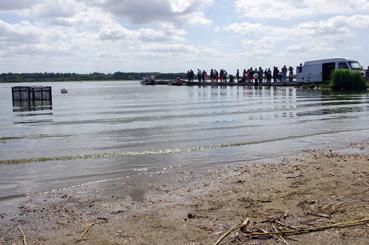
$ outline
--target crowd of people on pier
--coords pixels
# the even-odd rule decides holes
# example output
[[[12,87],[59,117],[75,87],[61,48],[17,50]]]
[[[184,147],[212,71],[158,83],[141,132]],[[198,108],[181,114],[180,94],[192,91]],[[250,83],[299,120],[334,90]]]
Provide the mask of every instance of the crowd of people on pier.
[[[241,72],[237,68],[236,75],[228,74],[226,70],[220,69],[219,73],[216,69],[211,69],[209,75],[206,70],[202,70],[198,69],[196,74],[198,82],[217,82],[224,83],[228,82],[233,83],[233,82],[242,83],[252,83],[256,84],[263,83],[282,83],[293,82],[294,76],[294,69],[292,66],[288,67],[285,65],[280,69],[276,67],[264,69],[262,67],[245,69]],[[187,73],[188,82],[192,82],[195,81],[195,73],[193,70],[189,70]]]

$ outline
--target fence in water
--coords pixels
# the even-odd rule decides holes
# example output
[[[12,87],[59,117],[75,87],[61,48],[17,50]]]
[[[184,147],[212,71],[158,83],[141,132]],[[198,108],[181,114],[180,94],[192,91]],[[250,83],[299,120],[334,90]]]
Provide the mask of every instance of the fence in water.
[[[12,87],[12,91],[13,111],[17,112],[22,111],[48,110],[52,109],[52,88],[49,86],[15,86],[17,87]]]

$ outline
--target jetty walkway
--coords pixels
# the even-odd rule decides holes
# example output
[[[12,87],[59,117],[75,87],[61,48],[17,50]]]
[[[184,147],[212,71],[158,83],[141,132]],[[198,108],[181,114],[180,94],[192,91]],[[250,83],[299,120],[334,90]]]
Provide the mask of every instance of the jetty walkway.
[[[299,86],[303,85],[302,83],[292,82],[263,82],[259,83],[247,82],[206,82],[190,81],[190,82],[182,80],[181,81],[167,80],[161,80],[155,81],[157,80],[153,81],[142,81],[141,84],[144,85],[150,85],[152,86],[157,85],[178,86],[198,86],[203,87],[210,86],[215,87],[242,86],[264,86],[268,87],[281,86],[279,87],[288,86]]]

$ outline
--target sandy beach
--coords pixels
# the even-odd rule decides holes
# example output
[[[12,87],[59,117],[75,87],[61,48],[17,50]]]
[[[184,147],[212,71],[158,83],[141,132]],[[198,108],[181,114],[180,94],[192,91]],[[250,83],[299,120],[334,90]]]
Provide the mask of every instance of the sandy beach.
[[[369,227],[366,222],[348,228],[333,228],[306,234],[282,237],[248,237],[247,233],[291,229],[303,229],[369,218],[369,144],[352,144],[349,149],[337,152],[332,151],[324,152],[307,150],[296,156],[284,159],[274,159],[274,161],[241,164],[210,168],[195,172],[184,169],[172,169],[162,173],[149,173],[153,183],[143,186],[141,190],[131,190],[130,196],[120,197],[120,191],[124,189],[126,182],[124,178],[105,183],[97,183],[91,186],[81,186],[74,191],[68,190],[59,190],[31,197],[18,207],[18,214],[1,214],[0,244],[24,244],[21,229],[28,244],[202,244],[214,244],[223,235],[233,227],[247,220],[247,227],[237,227],[218,244],[369,244]]]

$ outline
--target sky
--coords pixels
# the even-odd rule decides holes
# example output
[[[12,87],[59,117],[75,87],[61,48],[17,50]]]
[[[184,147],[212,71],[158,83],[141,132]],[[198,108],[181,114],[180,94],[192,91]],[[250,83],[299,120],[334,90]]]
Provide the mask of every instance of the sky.
[[[237,69],[262,66],[263,68],[286,65],[296,66],[308,60],[335,57],[347,57],[357,60],[366,68],[369,64],[369,0],[0,0],[0,73],[7,72],[74,72],[81,73],[102,72],[107,73],[119,71],[128,72],[185,72],[189,69],[225,69],[231,74]]]

